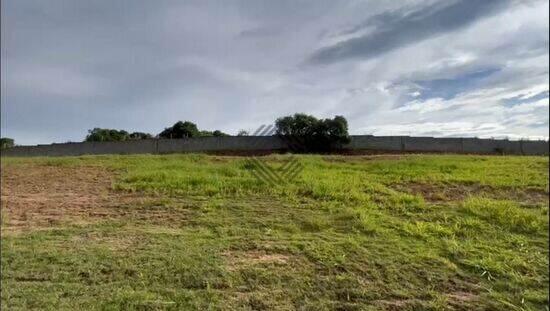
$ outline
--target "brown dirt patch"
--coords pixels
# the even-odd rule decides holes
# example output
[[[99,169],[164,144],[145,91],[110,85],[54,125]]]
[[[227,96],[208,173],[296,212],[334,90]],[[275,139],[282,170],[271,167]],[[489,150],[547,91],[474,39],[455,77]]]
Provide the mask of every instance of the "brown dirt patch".
[[[370,154],[366,155],[362,154],[350,154],[348,155],[337,155],[323,156],[323,160],[327,162],[342,162],[348,163],[352,160],[366,161],[381,160],[400,160],[406,157],[406,155],[400,154]]]
[[[292,258],[288,255],[277,253],[269,253],[265,251],[253,250],[255,251],[228,251],[223,253],[230,271],[239,270],[240,268],[247,267],[254,265],[266,264],[273,265],[287,265]]]
[[[478,297],[476,294],[468,292],[454,292],[456,293],[451,293],[447,294],[448,299],[449,299],[452,304],[457,304],[459,305],[465,302],[469,302],[477,299]]]
[[[111,186],[115,176],[113,172],[101,167],[85,166],[51,166],[29,165],[16,165],[12,166],[2,166],[1,175],[1,189],[2,233],[6,233],[59,227],[63,224],[85,224],[124,217],[130,217],[135,220],[145,220],[153,223],[157,222],[174,223],[182,216],[162,208],[155,208],[155,198],[145,196],[138,193],[124,193],[111,191]]]
[[[536,206],[548,204],[548,192],[537,189],[501,188],[495,188],[488,186],[476,184],[436,184],[414,183],[403,184],[393,185],[394,189],[399,191],[422,196],[428,202],[434,203],[452,201],[461,201],[466,199],[470,196],[483,196],[494,199],[503,200],[511,200],[527,206]]]

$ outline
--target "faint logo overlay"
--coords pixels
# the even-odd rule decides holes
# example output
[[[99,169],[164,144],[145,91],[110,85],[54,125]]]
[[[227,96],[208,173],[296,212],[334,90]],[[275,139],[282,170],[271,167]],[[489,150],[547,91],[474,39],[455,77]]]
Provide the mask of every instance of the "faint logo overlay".
[[[296,157],[291,155],[283,163],[277,167],[274,166],[261,157],[250,156],[246,160],[246,164],[250,169],[252,175],[260,181],[272,186],[285,184],[291,182],[300,174],[303,169],[303,166]],[[250,136],[257,137],[255,144],[259,147],[264,141],[259,137],[266,136],[277,136],[284,141],[290,151],[299,152],[304,150],[304,145],[300,139],[296,137],[281,135],[276,135],[276,127],[273,125],[262,125]]]

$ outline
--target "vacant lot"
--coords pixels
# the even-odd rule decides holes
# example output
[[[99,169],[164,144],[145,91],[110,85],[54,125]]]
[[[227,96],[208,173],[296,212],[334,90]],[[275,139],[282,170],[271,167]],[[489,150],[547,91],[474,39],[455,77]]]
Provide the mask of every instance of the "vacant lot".
[[[547,310],[549,248],[548,239],[548,157],[506,157],[421,155],[399,156],[298,156],[304,168],[295,180],[274,187],[256,180],[245,158],[198,155],[171,155],[167,156],[109,156],[50,158],[2,158],[2,184],[2,308],[10,309],[122,309],[161,310],[165,309],[332,310]],[[261,158],[274,168],[284,164],[290,156],[270,156]]]

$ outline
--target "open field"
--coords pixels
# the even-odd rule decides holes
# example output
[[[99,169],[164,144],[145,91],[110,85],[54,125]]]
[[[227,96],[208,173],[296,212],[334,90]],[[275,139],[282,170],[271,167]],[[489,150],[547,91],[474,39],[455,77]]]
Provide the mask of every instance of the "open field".
[[[167,155],[163,156],[97,156],[54,158],[2,158],[2,307],[11,310],[43,309],[56,310],[102,309],[175,310],[186,309],[241,310],[547,310],[549,284],[548,157],[428,155],[330,156],[298,156],[305,169],[296,179],[284,185],[270,186],[255,180],[244,158],[200,155]],[[290,156],[276,155],[262,158],[273,166],[282,165]]]

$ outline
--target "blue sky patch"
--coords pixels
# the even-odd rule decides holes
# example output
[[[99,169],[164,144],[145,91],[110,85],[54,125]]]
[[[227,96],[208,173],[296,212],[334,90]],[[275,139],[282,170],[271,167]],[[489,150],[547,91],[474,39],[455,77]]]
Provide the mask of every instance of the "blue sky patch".
[[[526,95],[520,95],[510,98],[504,99],[503,101],[503,105],[507,107],[512,107],[521,104],[530,103],[538,101],[549,97],[549,91],[545,91],[537,94],[528,98],[527,98],[522,99],[522,97]]]
[[[458,94],[469,90],[478,88],[483,82],[483,80],[495,73],[499,72],[502,68],[489,68],[456,76],[457,77],[446,79],[422,80],[413,81],[413,83],[420,87],[420,95],[416,97],[416,99],[425,100],[431,98],[442,98],[446,100],[452,99]]]

